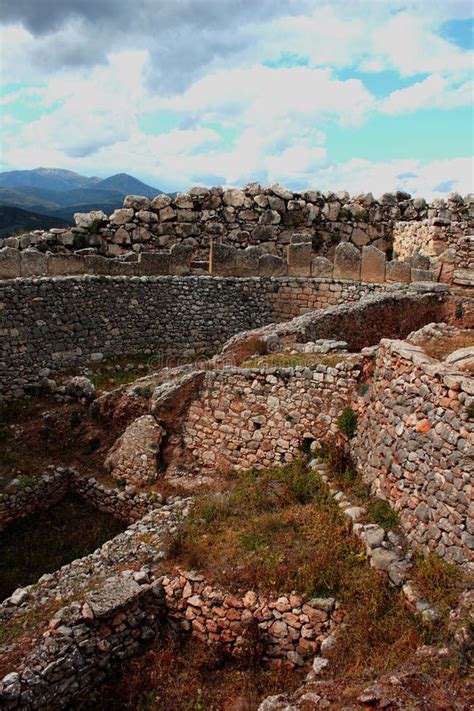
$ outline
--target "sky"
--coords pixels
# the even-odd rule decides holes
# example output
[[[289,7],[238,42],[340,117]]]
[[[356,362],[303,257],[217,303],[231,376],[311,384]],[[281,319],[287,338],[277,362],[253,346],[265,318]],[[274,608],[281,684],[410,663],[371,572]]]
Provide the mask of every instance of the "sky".
[[[472,0],[125,0],[0,0],[1,60],[0,70],[1,170],[59,167],[102,177],[125,171],[163,190],[184,190],[193,185],[239,185],[256,180],[265,185],[278,182],[294,189],[347,190],[352,194],[369,191],[375,194],[400,189],[432,199],[456,190],[464,195],[473,190],[473,4]]]

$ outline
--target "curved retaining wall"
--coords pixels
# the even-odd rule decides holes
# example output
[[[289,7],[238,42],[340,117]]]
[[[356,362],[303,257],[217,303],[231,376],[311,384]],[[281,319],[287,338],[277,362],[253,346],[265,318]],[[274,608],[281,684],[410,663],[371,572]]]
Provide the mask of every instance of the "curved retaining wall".
[[[213,353],[234,334],[303,313],[308,310],[348,301],[355,301],[370,294],[392,290],[394,286],[285,277],[279,278],[149,277],[115,277],[83,276],[0,281],[0,401],[22,396],[28,389],[40,386],[44,368],[54,372],[88,363],[96,358],[147,352],[152,356],[179,355],[191,347],[198,353]]]

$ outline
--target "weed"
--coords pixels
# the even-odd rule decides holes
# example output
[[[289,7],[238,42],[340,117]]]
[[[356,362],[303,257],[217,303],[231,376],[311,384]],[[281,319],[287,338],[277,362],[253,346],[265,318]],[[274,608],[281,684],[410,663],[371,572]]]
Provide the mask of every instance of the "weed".
[[[474,419],[474,403],[471,403],[466,409],[467,418],[470,419]]]
[[[457,565],[442,560],[435,552],[430,552],[425,556],[418,554],[415,559],[415,563],[412,572],[412,579],[415,587],[422,598],[435,605],[440,611],[445,612],[456,604],[463,582],[463,576]]]
[[[86,232],[90,235],[92,235],[99,234],[100,228],[105,224],[103,220],[99,219],[93,219],[85,228]]]
[[[383,528],[387,530],[397,527],[400,523],[399,515],[385,500],[379,499],[371,498],[366,504],[368,518],[374,523],[379,525]]]
[[[152,395],[152,390],[150,385],[145,385],[147,386],[140,387],[136,387],[133,392],[139,397],[142,397],[146,399],[150,399]]]
[[[349,438],[353,438],[356,432],[357,424],[357,415],[352,408],[348,405],[342,412],[337,421],[337,425],[340,431],[344,434]]]
[[[35,484],[35,479],[32,477],[28,475],[24,474],[19,474],[18,479],[20,483],[20,488],[25,489],[29,487],[33,487]]]
[[[358,211],[354,216],[355,221],[359,223],[362,222],[368,222],[369,220],[369,212],[367,209],[363,208],[359,210]]]

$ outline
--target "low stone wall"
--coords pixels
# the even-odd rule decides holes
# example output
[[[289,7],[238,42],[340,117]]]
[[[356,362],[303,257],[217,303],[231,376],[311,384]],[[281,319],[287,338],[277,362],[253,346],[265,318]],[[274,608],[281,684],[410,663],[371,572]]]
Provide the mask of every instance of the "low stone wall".
[[[46,509],[62,500],[69,490],[70,482],[66,470],[62,469],[55,469],[35,479],[24,476],[16,480],[18,485],[10,486],[10,490],[0,492],[0,532],[12,522],[30,515],[36,511]]]
[[[132,524],[161,503],[161,498],[159,494],[148,495],[128,490],[121,491],[105,487],[93,477],[83,477],[74,470],[58,467],[41,476],[33,478],[22,477],[10,483],[8,490],[0,492],[0,531],[13,521],[30,516],[37,511],[46,509],[59,502],[69,493],[75,493],[91,503],[94,507],[102,511],[111,513],[118,518]]]
[[[420,347],[403,342],[383,339],[378,350],[372,385],[364,398],[358,401],[359,417],[357,435],[353,442],[357,464],[375,494],[387,499],[398,512],[406,535],[413,544],[428,547],[445,559],[464,564],[474,561],[474,499],[472,485],[474,466],[474,422],[468,418],[467,407],[474,402],[474,379],[426,356]]]
[[[161,628],[165,612],[163,591],[160,583],[151,584],[144,582],[140,584],[133,579],[130,570],[121,576],[108,579],[101,590],[88,594],[82,603],[72,603],[62,609],[50,620],[47,630],[34,648],[24,659],[24,668],[18,672],[12,672],[0,679],[0,709],[62,709],[71,707],[71,701],[85,696],[104,680],[110,672],[126,659],[136,655],[154,638]]]
[[[326,436],[330,430],[336,428],[337,417],[353,396],[360,373],[360,367],[356,358],[354,362],[342,362],[335,367],[320,365],[314,367],[251,369],[231,369],[207,372],[199,396],[192,403],[182,428],[184,445],[198,470],[221,471],[254,467],[266,467],[291,461],[300,454],[303,439],[318,440]]]
[[[170,619],[178,621],[181,628],[188,631],[205,643],[212,645],[219,645],[234,656],[246,658],[253,654],[263,653],[266,660],[294,665],[303,665],[305,659],[319,650],[322,641],[330,635],[336,623],[342,620],[343,612],[333,598],[316,598],[308,600],[297,594],[283,595],[277,598],[268,598],[250,591],[241,596],[228,593],[207,583],[202,575],[183,572],[174,578],[166,576],[161,579],[166,597],[166,603]]]

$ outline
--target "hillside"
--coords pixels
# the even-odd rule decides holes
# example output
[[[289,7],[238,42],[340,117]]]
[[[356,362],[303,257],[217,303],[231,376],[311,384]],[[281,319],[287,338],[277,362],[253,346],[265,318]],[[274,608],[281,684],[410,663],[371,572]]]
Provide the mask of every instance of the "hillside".
[[[100,209],[109,214],[123,205],[123,198],[129,194],[137,194],[151,197],[163,193],[159,189],[149,185],[125,173],[114,175],[102,180],[95,177],[88,178],[68,170],[39,168],[34,170],[14,171],[0,173],[0,206],[10,206],[72,222],[74,213]],[[0,228],[6,227],[0,220]]]
[[[24,232],[39,229],[49,229],[53,227],[67,227],[70,223],[70,221],[57,217],[27,211],[17,207],[9,206],[0,206],[0,239],[7,237],[19,232]]]

